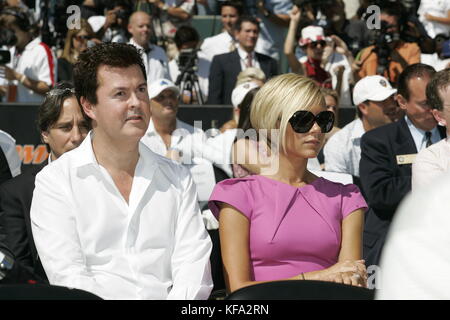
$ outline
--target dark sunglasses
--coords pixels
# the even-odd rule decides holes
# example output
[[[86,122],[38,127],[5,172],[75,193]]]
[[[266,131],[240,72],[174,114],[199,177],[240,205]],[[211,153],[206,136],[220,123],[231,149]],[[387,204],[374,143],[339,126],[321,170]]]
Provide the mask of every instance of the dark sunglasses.
[[[333,127],[335,116],[333,112],[329,111],[323,111],[315,115],[309,111],[301,110],[294,113],[292,117],[289,120],[289,122],[296,133],[306,133],[310,131],[314,124],[315,121],[321,129],[321,133],[326,133],[331,131]]]
[[[314,41],[310,43],[309,44],[310,47],[316,47],[320,44],[323,47],[327,46],[326,45],[326,41],[322,40],[318,41]]]
[[[90,40],[91,38],[91,37],[83,35],[81,36],[78,35],[74,37],[79,41],[84,40]]]

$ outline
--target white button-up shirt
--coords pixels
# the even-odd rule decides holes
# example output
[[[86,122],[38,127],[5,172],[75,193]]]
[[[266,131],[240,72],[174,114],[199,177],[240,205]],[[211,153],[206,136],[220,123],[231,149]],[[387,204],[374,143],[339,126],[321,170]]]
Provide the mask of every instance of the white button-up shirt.
[[[359,164],[361,157],[361,149],[360,144],[362,135],[365,133],[361,119],[356,119],[333,135],[324,146],[325,170],[328,171],[346,173],[359,177]]]
[[[156,45],[150,44],[150,50],[147,54],[143,48],[135,42],[132,37],[128,43],[133,45],[138,49],[142,50],[141,56],[147,73],[147,83],[150,83],[156,80],[161,79],[167,79],[171,80],[168,65],[168,59],[164,49]],[[174,81],[177,79],[171,79]]]
[[[212,288],[209,260],[212,244],[204,226],[196,200],[197,196],[194,184],[188,170],[163,157],[156,155],[143,144],[138,145],[140,155],[136,168],[128,204],[124,199],[106,169],[97,162],[93,151],[90,133],[79,147],[65,154],[45,167],[37,176],[31,209],[32,230],[37,249],[51,284],[82,289],[106,299],[207,299]]]

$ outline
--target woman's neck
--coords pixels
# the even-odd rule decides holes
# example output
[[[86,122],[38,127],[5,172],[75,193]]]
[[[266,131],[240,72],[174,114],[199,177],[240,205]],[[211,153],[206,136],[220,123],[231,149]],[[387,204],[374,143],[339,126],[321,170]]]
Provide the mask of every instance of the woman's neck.
[[[278,157],[278,168],[273,168],[266,174],[262,170],[262,174],[273,179],[295,186],[301,186],[307,184],[311,182],[311,174],[307,169],[308,158],[295,158],[286,156],[284,153],[280,152],[276,157]]]

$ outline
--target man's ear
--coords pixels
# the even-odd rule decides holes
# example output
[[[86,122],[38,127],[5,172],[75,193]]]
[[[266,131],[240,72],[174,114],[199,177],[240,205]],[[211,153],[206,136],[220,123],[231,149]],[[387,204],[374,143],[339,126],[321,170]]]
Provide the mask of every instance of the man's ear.
[[[432,109],[431,111],[435,119],[441,127],[442,126],[447,126],[447,125],[446,121],[444,117],[442,117],[442,112],[436,109]]]
[[[357,107],[360,111],[363,116],[366,117],[367,117],[368,113],[369,113],[368,109],[370,106],[368,104],[364,103],[360,103]]]
[[[95,108],[93,104],[86,99],[86,97],[80,97],[80,102],[83,110],[86,115],[93,120],[95,120],[95,114],[94,110]]]
[[[406,106],[407,102],[407,99],[400,94],[397,94],[396,99],[400,108],[404,110],[408,109],[407,108]]]

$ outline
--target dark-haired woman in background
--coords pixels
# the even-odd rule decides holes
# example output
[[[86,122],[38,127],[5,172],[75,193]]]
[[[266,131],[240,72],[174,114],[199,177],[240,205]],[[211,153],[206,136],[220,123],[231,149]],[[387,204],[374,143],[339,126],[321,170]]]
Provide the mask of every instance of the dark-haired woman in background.
[[[46,276],[38,257],[31,231],[30,210],[36,174],[49,162],[54,161],[64,153],[77,147],[83,140],[90,129],[90,121],[83,114],[74,93],[73,85],[66,83],[60,83],[47,93],[44,101],[40,106],[38,112],[38,127],[42,140],[46,144],[49,154],[48,161],[34,167],[0,186],[0,227],[5,233],[5,243],[18,262],[31,272],[35,274],[45,282]]]

